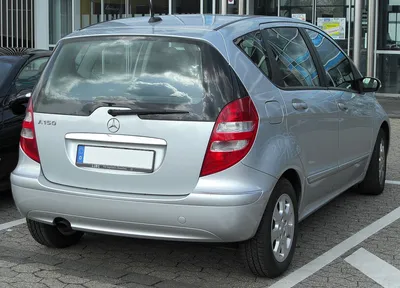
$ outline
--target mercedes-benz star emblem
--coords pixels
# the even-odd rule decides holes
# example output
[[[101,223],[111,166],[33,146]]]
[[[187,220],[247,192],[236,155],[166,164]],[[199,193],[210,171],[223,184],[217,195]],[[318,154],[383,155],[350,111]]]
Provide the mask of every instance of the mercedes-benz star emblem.
[[[108,122],[107,124],[108,130],[112,133],[114,133],[118,132],[120,128],[120,124],[119,120],[115,118],[111,118]]]

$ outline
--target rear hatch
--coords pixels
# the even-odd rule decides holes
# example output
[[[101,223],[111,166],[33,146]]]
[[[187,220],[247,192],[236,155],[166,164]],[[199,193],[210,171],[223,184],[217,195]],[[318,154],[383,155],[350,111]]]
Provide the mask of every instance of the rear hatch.
[[[197,184],[211,132],[218,114],[226,104],[240,97],[236,80],[228,64],[217,50],[205,42],[171,37],[103,37],[95,37],[63,40],[55,51],[33,96],[35,131],[43,174],[50,181],[62,185],[123,193],[161,195],[188,195]]]

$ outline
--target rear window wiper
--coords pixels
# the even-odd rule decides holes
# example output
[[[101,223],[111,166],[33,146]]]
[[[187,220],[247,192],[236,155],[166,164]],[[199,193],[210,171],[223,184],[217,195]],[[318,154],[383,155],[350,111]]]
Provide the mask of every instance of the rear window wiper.
[[[162,115],[171,114],[188,114],[189,112],[190,111],[178,110],[154,110],[150,111],[142,110],[124,110],[114,109],[110,109],[107,113],[114,117],[118,116],[131,115],[136,115],[140,116],[147,115],[159,115],[164,114]]]
[[[115,102],[100,101],[98,102],[91,102],[84,105],[82,109],[82,112],[86,114],[90,114],[94,112],[97,109],[101,107],[110,107],[117,106],[131,109],[131,105],[127,104],[123,104]]]

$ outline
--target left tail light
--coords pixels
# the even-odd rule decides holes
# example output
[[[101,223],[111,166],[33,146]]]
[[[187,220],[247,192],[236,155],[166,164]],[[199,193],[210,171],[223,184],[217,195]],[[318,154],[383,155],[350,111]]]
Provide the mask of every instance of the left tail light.
[[[21,133],[20,138],[20,144],[21,148],[28,157],[37,162],[40,163],[40,159],[39,154],[36,138],[34,123],[33,106],[32,101],[32,97],[29,101],[24,120],[23,120]]]

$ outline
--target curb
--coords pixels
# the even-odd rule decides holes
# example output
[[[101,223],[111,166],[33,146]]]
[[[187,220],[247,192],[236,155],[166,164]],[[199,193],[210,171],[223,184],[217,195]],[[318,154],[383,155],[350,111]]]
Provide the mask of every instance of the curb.
[[[393,94],[395,95],[386,95],[382,94],[384,95],[377,95],[375,96],[377,100],[382,99],[393,100],[400,99],[400,93],[399,95]]]

